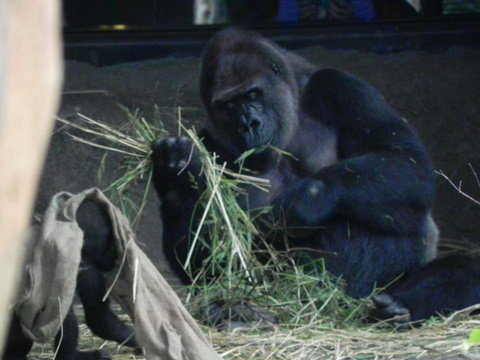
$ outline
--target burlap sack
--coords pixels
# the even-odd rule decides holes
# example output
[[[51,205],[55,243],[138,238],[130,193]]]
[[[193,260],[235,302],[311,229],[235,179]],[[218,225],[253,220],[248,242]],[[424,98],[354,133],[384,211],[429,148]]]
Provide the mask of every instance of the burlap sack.
[[[25,333],[34,341],[45,341],[56,334],[71,303],[73,298],[83,239],[83,234],[76,223],[75,215],[80,203],[86,199],[93,200],[106,208],[112,220],[117,251],[117,277],[114,281],[111,294],[133,320],[137,340],[149,360],[197,360],[222,359],[219,355],[214,351],[194,320],[186,310],[177,295],[138,246],[128,221],[114,205],[98,189],[92,188],[76,195],[63,192],[54,196],[40,228],[32,229],[28,241],[29,247],[26,265],[27,272],[15,306],[15,311],[19,316]]]

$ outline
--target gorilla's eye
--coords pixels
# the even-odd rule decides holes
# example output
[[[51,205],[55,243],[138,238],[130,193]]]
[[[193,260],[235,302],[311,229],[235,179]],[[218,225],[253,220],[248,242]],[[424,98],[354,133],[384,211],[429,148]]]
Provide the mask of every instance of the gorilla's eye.
[[[274,73],[278,76],[280,76],[281,72],[281,71],[280,67],[278,63],[275,62],[271,64],[271,67]]]
[[[260,92],[256,89],[254,90],[250,90],[250,91],[246,93],[246,99],[250,101],[254,101],[260,98]]]
[[[234,101],[227,101],[222,104],[222,107],[227,110],[231,110],[234,109],[235,105]]]

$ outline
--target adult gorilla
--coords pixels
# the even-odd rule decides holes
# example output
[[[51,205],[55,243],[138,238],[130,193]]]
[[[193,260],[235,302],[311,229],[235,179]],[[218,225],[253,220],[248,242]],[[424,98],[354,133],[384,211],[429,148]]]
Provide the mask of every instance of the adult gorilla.
[[[238,170],[235,161],[245,151],[255,149],[242,166],[271,181],[271,190],[268,194],[247,185],[247,196],[239,196],[240,205],[247,210],[272,205],[277,218],[287,227],[290,247],[325,250],[333,255],[325,257],[328,271],[346,280],[348,294],[355,297],[369,296],[374,288],[386,285],[404,273],[415,271],[429,261],[435,253],[438,231],[430,215],[434,197],[434,173],[424,147],[410,125],[393,110],[376,90],[350,74],[335,70],[319,70],[300,57],[281,48],[256,34],[228,28],[216,35],[207,46],[203,59],[200,88],[201,96],[209,116],[201,136],[208,151],[215,152],[233,170]],[[164,251],[171,265],[186,283],[190,281],[181,266],[187,255],[191,216],[200,191],[191,186],[191,174],[196,176],[201,188],[203,177],[199,176],[201,164],[194,151],[191,160],[192,142],[184,137],[154,142],[154,182],[161,201],[161,209],[164,226]],[[406,290],[415,300],[410,311],[414,320],[417,312],[427,316],[444,308],[443,303],[430,303],[428,297],[433,276],[437,287],[444,285],[434,272],[425,272],[425,281]],[[386,317],[402,312],[405,304],[393,293],[378,300]],[[466,289],[452,289],[453,284],[442,291],[462,291]],[[309,228],[309,232],[294,230],[299,228]]]

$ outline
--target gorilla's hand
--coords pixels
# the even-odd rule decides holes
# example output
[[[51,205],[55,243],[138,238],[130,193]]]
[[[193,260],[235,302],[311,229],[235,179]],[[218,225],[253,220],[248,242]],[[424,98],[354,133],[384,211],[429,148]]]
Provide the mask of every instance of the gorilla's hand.
[[[324,224],[336,212],[338,205],[338,194],[334,191],[328,189],[327,185],[322,181],[309,178],[305,178],[300,180],[286,190],[280,200],[280,206],[286,221],[287,227],[312,227]]]
[[[198,154],[198,150],[189,137],[173,137],[162,140],[157,140],[152,143],[153,156],[152,157],[153,161],[154,181],[159,195],[163,198],[173,191],[189,191],[198,179],[201,171],[201,162]]]

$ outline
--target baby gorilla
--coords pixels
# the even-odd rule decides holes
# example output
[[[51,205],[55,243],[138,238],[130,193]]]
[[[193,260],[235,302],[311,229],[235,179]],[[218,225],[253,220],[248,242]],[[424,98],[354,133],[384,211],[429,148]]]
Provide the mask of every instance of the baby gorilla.
[[[121,322],[110,308],[108,302],[102,301],[106,291],[104,279],[102,272],[107,272],[114,269],[117,255],[114,246],[113,231],[111,221],[105,209],[98,204],[90,200],[84,200],[78,209],[76,217],[78,225],[84,234],[80,268],[77,277],[77,286],[76,291],[80,298],[84,309],[86,322],[94,334],[106,340],[110,340],[134,348],[138,347],[133,335],[133,330]],[[78,327],[76,318],[71,306],[69,311],[65,318],[62,328],[55,337],[54,345],[57,351],[56,360],[93,360],[110,358],[101,351],[82,352],[77,351],[78,335]],[[25,360],[33,345],[33,341],[26,337],[22,331],[19,318],[14,314],[12,319],[3,360]]]

